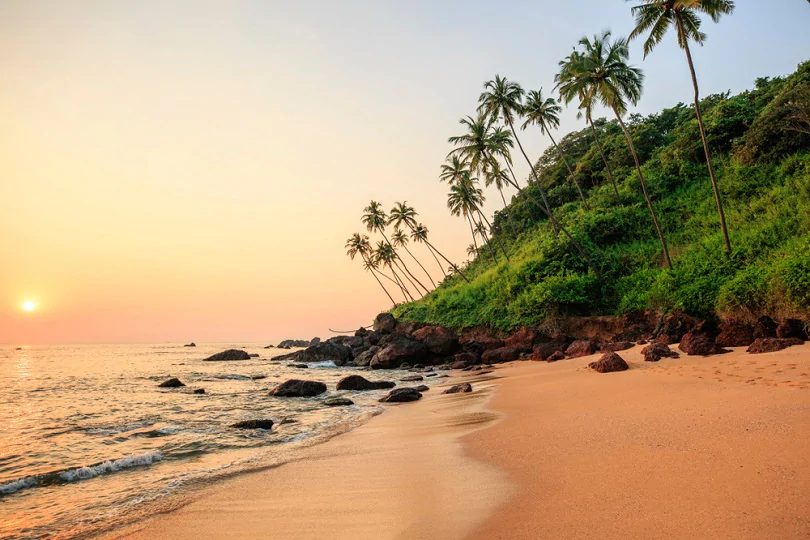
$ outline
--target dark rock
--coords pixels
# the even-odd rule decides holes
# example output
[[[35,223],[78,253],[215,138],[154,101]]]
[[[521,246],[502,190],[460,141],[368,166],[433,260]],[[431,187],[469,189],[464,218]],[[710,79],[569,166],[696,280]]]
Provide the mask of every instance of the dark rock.
[[[264,347],[265,349],[269,349],[274,348],[274,345],[270,344],[270,345]]]
[[[413,387],[413,389],[419,392],[424,392],[429,390],[430,389],[428,386],[424,385],[421,385]]]
[[[261,374],[254,374],[256,375],[252,375],[251,378],[253,380],[259,380],[267,378],[267,375]]]
[[[451,364],[454,364],[458,362],[462,362],[468,365],[473,365],[477,364],[481,362],[481,356],[478,354],[470,352],[460,352],[453,356]]]
[[[264,420],[247,420],[238,422],[230,425],[230,427],[234,428],[245,429],[262,429],[269,430],[273,428],[274,422],[271,420],[268,419]]]
[[[748,347],[747,352],[753,354],[758,354],[778,351],[796,345],[800,345],[804,342],[798,338],[758,338]]]
[[[461,384],[455,385],[443,391],[442,394],[446,394],[467,393],[472,392],[472,388],[471,384],[467,383],[463,383]]]
[[[406,388],[397,388],[393,390],[378,401],[386,403],[401,402],[409,402],[421,399],[422,394],[413,388],[404,387]]]
[[[193,394],[205,394],[205,390],[202,388],[198,388],[193,390]]]
[[[565,350],[565,355],[571,358],[581,357],[591,355],[595,353],[597,349],[596,344],[591,340],[578,340],[571,343]]]
[[[675,351],[672,351],[668,345],[660,343],[653,343],[643,348],[641,352],[646,362],[656,362],[663,358],[679,358],[679,353]]]
[[[287,349],[295,347],[307,347],[311,344],[309,340],[297,340],[289,339],[283,341],[277,345],[278,348]]]
[[[440,374],[433,372],[432,373],[428,373],[424,376],[427,378],[428,377],[436,377]]]
[[[451,369],[462,369],[469,368],[470,366],[467,361],[460,360],[456,361],[451,364]]]
[[[397,333],[409,335],[416,331],[421,326],[419,324],[411,321],[398,321],[395,328],[395,332]]]
[[[598,361],[590,363],[589,367],[600,373],[607,373],[628,370],[629,366],[624,359],[614,352],[608,352],[601,357]]]
[[[283,425],[288,424],[298,423],[298,420],[297,420],[293,418],[283,418],[279,423],[279,425]]]
[[[694,330],[684,335],[678,347],[683,352],[690,356],[707,356],[721,352],[721,348],[716,346],[715,340],[710,333],[697,330]]]
[[[526,353],[532,351],[535,341],[539,338],[539,333],[537,329],[533,327],[522,327],[516,332],[504,340],[504,346],[518,349],[521,352]]]
[[[314,363],[332,361],[336,366],[341,366],[345,365],[352,360],[353,356],[351,350],[348,346],[336,343],[324,342],[320,342],[298,353],[298,358],[301,362]],[[363,339],[353,337],[352,339]]]
[[[424,361],[427,356],[428,352],[427,348],[424,343],[410,338],[406,336],[399,336],[396,340],[382,347],[372,358],[370,365],[373,369],[396,369],[406,362],[412,364]]]
[[[375,318],[373,325],[374,331],[383,334],[389,334],[395,331],[397,323],[396,319],[391,313],[380,313]]]
[[[354,405],[354,402],[352,400],[345,398],[333,398],[323,401],[324,405],[329,407],[346,406]]]
[[[753,335],[754,339],[765,338],[773,338],[777,337],[776,330],[777,332],[777,325],[771,317],[766,316],[759,317],[754,326]]]
[[[412,367],[409,363],[405,362],[406,363],[401,364],[399,369],[404,370],[408,370],[412,369]]]
[[[553,353],[553,354],[546,358],[546,361],[550,363],[562,360],[566,357],[565,356],[563,352],[559,350],[558,350]]]
[[[230,349],[216,354],[204,359],[204,361],[229,361],[248,360],[250,356],[246,351],[234,349]]]
[[[512,347],[502,347],[497,349],[486,350],[482,355],[482,361],[488,364],[501,363],[513,361],[517,360],[520,353],[519,349]]]
[[[656,343],[672,344],[680,342],[685,334],[691,331],[697,324],[697,320],[683,313],[674,313],[661,319],[653,332]]]
[[[648,340],[642,339],[641,339],[636,342],[636,345],[646,345],[648,342]]]
[[[720,334],[716,337],[715,342],[718,347],[738,347],[750,345],[754,340],[754,327],[750,324],[739,321],[729,320],[720,324]]]
[[[778,338],[795,338],[803,340],[809,339],[803,322],[797,319],[784,319],[778,326],[776,330],[776,334]]]
[[[426,326],[413,332],[412,336],[416,339],[423,342],[430,353],[437,355],[447,356],[455,353],[459,347],[458,337],[453,330],[439,326]]]
[[[309,345],[310,346],[318,345],[321,341],[322,340],[318,337],[315,337],[310,340]]]
[[[307,369],[310,367],[306,364],[302,363],[297,363],[295,364],[289,364],[289,368],[290,367],[301,369]]]
[[[365,337],[369,335],[370,334],[369,330],[364,327],[362,327],[357,330],[356,330],[354,335],[360,337]]]
[[[174,388],[187,386],[177,378],[170,378],[163,382],[158,385],[158,387],[163,388]]]
[[[503,340],[492,336],[486,332],[481,330],[475,330],[460,336],[459,342],[463,350],[481,355],[484,351],[500,348],[504,346]]]
[[[260,355],[256,353],[252,353],[254,354],[249,354],[249,357],[252,358],[256,358],[260,357]]]
[[[378,345],[381,340],[383,336],[380,332],[370,332],[366,337],[372,345]]]
[[[185,346],[183,347],[196,347],[196,343],[192,342],[188,344],[183,345]]]
[[[358,366],[368,366],[374,356],[381,348],[377,346],[371,346],[370,348],[358,354],[354,359],[354,364]]]
[[[631,342],[627,341],[620,341],[616,342],[610,342],[606,343],[601,346],[601,350],[604,352],[615,352],[629,349],[635,346],[635,344]]]
[[[318,395],[325,392],[327,388],[325,384],[320,382],[294,379],[290,379],[276,387],[271,393],[271,395],[282,397],[310,397]]]
[[[391,381],[370,381],[359,375],[351,375],[341,379],[336,386],[337,391],[338,390],[363,391],[394,388],[393,387],[397,385]]]
[[[405,382],[412,382],[421,381],[424,379],[423,376],[419,375],[413,375],[409,376],[406,376],[400,379],[400,381]]]
[[[532,359],[538,361],[545,361],[553,354],[558,351],[562,352],[566,345],[553,342],[544,342],[536,345],[533,350]]]

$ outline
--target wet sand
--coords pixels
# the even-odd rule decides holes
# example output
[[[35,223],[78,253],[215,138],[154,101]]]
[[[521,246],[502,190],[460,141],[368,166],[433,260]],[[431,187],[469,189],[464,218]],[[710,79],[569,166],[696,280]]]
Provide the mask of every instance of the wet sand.
[[[810,533],[810,343],[775,353],[748,356],[742,348],[725,355],[661,360],[654,364],[642,362],[640,347],[618,353],[630,363],[630,371],[600,375],[586,368],[599,355],[553,363],[519,362],[498,367],[492,375],[476,378],[463,372],[451,381],[472,380],[474,394],[438,395],[440,388],[432,388],[419,403],[394,406],[365,425],[304,452],[300,460],[275,469],[235,478],[203,491],[190,505],[110,536],[118,538],[483,538],[806,538]]]

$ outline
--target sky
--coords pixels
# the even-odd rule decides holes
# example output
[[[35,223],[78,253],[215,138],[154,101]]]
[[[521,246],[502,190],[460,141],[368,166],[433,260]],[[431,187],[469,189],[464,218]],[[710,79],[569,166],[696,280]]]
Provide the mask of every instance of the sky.
[[[19,344],[93,342],[275,342],[287,338],[329,337],[332,332],[366,325],[391,303],[368,272],[345,255],[345,239],[362,228],[359,216],[372,198],[388,208],[402,199],[414,206],[431,233],[431,242],[453,260],[462,261],[470,241],[465,223],[446,212],[447,187],[436,179],[448,150],[447,137],[461,133],[458,119],[474,112],[483,82],[499,74],[520,82],[524,88],[552,90],[557,64],[581,38],[611,27],[617,36],[632,30],[631,4],[620,0],[534,1],[232,1],[0,0],[0,315],[0,342]],[[706,20],[707,44],[693,52],[703,94],[749,89],[757,77],[786,75],[810,55],[810,4],[802,0],[738,0],[736,12],[716,25]],[[631,59],[646,73],[645,95],[634,112],[649,114],[692,98],[691,83],[684,56],[671,35],[644,61],[637,42]],[[520,137],[534,160],[550,142],[534,128]],[[417,245],[411,250],[437,279],[440,271],[426,250]],[[583,128],[572,109],[563,113],[561,133]],[[487,212],[499,209],[497,193],[488,193]],[[518,177],[528,176],[528,165],[515,158]],[[34,312],[21,309],[25,301],[37,302]]]

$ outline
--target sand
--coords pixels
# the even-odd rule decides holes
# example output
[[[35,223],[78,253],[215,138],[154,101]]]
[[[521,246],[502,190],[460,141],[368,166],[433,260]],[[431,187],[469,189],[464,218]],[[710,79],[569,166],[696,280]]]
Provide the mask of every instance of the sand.
[[[229,480],[202,492],[193,502],[177,511],[143,522],[138,528],[114,532],[113,538],[482,538],[806,538],[810,536],[810,343],[775,353],[748,355],[741,348],[724,355],[661,360],[657,364],[643,363],[639,347],[618,353],[630,363],[630,371],[600,375],[586,368],[597,356],[552,363],[520,362],[501,366],[484,378],[462,373],[453,380],[473,380],[473,394],[438,395],[435,387],[418,403],[393,406],[363,426],[306,451],[300,460],[278,468]]]

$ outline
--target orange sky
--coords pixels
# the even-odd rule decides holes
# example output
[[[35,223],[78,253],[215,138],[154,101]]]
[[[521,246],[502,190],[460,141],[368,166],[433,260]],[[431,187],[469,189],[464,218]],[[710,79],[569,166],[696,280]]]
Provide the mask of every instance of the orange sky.
[[[217,341],[328,337],[327,328],[356,328],[390,305],[374,280],[345,256],[344,239],[360,228],[360,210],[374,197],[388,207],[402,198],[413,204],[432,233],[433,242],[455,260],[462,260],[469,240],[465,223],[446,214],[446,188],[435,179],[459,117],[473,112],[481,83],[499,71],[532,87],[551,86],[555,66],[583,32],[595,32],[613,21],[614,27],[630,27],[626,6],[595,2],[588,17],[563,8],[548,37],[531,34],[531,16],[519,21],[482,2],[478,11],[422,2],[399,6],[370,2],[322,3],[242,2],[0,2],[0,232],[0,342]],[[708,92],[749,86],[755,76],[789,72],[801,58],[798,52],[774,65],[750,57],[746,72],[698,64]],[[641,113],[689,99],[689,80],[671,66],[643,65],[667,93],[653,92]],[[536,130],[522,137],[531,155],[536,157],[547,143]],[[722,55],[740,44],[720,39],[714,54]],[[572,112],[565,112],[563,131],[580,127]],[[20,307],[24,300],[37,300],[40,309],[26,314]],[[493,31],[497,48],[480,40],[482,30]],[[736,20],[741,25],[758,14],[744,12]],[[496,194],[489,195],[489,212],[498,207]],[[676,50],[669,59],[685,69]],[[417,246],[426,265],[436,264]],[[524,176],[529,168],[517,162],[518,172]]]

